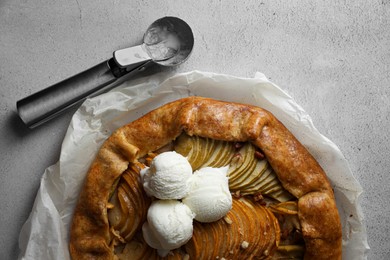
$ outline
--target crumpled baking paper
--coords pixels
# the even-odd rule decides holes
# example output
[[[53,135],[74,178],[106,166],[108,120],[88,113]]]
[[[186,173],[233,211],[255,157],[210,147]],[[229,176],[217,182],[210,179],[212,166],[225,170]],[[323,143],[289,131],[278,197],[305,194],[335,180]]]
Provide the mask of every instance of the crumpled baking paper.
[[[30,215],[21,231],[19,239],[20,252],[19,259],[71,259],[68,250],[69,231],[72,213],[85,177],[89,167],[103,141],[117,128],[138,118],[151,110],[171,101],[188,96],[200,96],[255,105],[265,108],[274,114],[307,148],[318,161],[327,174],[333,185],[343,227],[343,259],[367,259],[368,246],[363,214],[359,204],[359,197],[362,192],[362,188],[353,176],[344,157],[336,145],[319,133],[314,126],[310,117],[291,97],[260,73],[256,73],[255,78],[242,78],[212,73],[194,71],[168,77],[162,73],[149,77],[126,82],[110,92],[85,101],[72,118],[61,148],[60,161],[46,169],[41,180],[41,184]]]

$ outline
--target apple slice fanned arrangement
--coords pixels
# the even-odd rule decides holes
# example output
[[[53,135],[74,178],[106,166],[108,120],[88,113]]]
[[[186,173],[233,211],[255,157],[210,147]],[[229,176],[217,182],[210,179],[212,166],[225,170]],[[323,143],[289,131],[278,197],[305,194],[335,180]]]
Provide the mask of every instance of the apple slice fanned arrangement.
[[[139,229],[139,226],[142,225],[146,218],[147,210],[151,203],[151,199],[147,196],[143,190],[142,185],[139,181],[139,173],[141,169],[145,167],[142,163],[138,163],[133,165],[123,173],[117,184],[112,187],[117,187],[111,192],[110,199],[108,206],[108,218],[110,225],[110,230],[115,239],[112,240],[114,244],[117,240],[122,243],[126,243],[126,241],[130,241],[131,239]]]
[[[219,101],[200,97],[189,97],[169,103],[118,129],[103,144],[89,170],[74,213],[70,236],[70,253],[73,259],[341,259],[341,225],[331,185],[319,164],[289,131],[269,112],[258,107],[242,104]],[[155,155],[171,150],[187,158],[193,171],[206,167],[228,167],[227,173],[229,189],[233,197],[232,208],[225,216],[214,222],[202,223],[194,220],[192,237],[183,245],[162,258],[157,251],[147,244],[142,233],[142,225],[146,222],[149,206],[155,202],[146,193],[140,180],[142,168],[149,167]]]
[[[175,150],[187,158],[194,170],[204,167],[220,167],[229,166],[228,174],[229,180],[229,188],[231,191],[241,195],[258,194],[266,195],[281,202],[290,200],[294,197],[284,189],[279,180],[262,153],[255,146],[250,143],[234,143],[195,136],[190,137],[184,134],[179,137],[175,143]]]
[[[198,169],[205,167],[221,167],[228,166],[229,187],[234,196],[232,209],[223,219],[210,223],[194,222],[193,238],[180,250],[173,250],[166,259],[179,259],[185,255],[194,256],[198,259],[216,259],[220,258],[243,259],[249,259],[255,257],[268,259],[270,255],[275,259],[299,259],[303,257],[304,245],[297,216],[296,200],[283,187],[264,156],[251,143],[236,143],[216,140],[183,134],[172,143],[164,147],[160,151],[172,149],[186,157],[193,168]],[[111,194],[108,216],[113,243],[119,259],[148,259],[159,258],[156,250],[150,248],[144,241],[140,232],[140,228],[145,220],[151,200],[145,193],[139,179],[140,170],[149,165],[159,151],[151,153],[127,169],[122,175]]]
[[[184,247],[189,256],[197,256],[197,259],[236,259],[269,258],[277,248],[279,241],[279,225],[275,217],[270,210],[255,203],[247,199],[234,199],[232,210],[222,220],[206,224],[197,222],[195,223],[193,237]]]
[[[274,259],[302,259],[304,252],[304,244],[298,219],[296,199],[284,189],[262,152],[249,142],[242,143],[234,142],[229,142],[182,134],[174,143],[174,150],[187,158],[194,169],[205,167],[221,167],[228,166],[229,188],[234,197],[232,210],[228,213],[224,219],[211,223],[195,223],[193,237],[186,246],[186,251],[192,255],[200,256],[200,259],[216,259],[224,257],[228,259],[249,259],[254,257],[268,259],[270,255]]]

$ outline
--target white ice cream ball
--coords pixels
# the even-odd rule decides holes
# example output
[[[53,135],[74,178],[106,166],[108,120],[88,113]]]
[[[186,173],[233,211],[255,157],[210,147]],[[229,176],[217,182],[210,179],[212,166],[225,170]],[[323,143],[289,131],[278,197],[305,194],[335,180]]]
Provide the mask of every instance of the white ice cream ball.
[[[162,249],[163,247],[150,226],[148,222],[145,222],[142,227],[142,230],[143,236],[148,245],[153,248],[158,249]]]
[[[192,175],[192,167],[186,158],[179,154],[173,151],[169,152],[165,152],[158,155],[153,159],[149,168],[141,169],[141,178],[143,182],[143,186],[146,192],[149,196],[153,196],[160,199],[181,199],[187,195],[189,191],[189,180]]]
[[[189,208],[189,207],[177,200],[155,200],[148,209],[147,219],[142,228],[144,238],[150,247],[160,250],[170,250],[178,248],[188,242],[192,236],[193,230],[193,223],[194,213]]]
[[[228,167],[218,168],[206,167],[194,172],[191,182],[191,188],[189,194],[183,199],[183,203],[187,205],[195,214],[195,220],[207,223],[216,221],[226,215],[232,207],[232,197],[229,188],[227,175]]]

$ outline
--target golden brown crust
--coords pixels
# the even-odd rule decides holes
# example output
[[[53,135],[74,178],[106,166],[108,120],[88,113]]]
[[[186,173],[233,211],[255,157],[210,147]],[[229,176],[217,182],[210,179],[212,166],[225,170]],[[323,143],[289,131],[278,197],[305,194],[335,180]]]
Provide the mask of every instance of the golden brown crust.
[[[226,141],[250,141],[261,149],[272,166],[285,189],[298,198],[298,204],[299,216],[306,245],[305,259],[341,259],[341,227],[332,189],[323,170],[312,156],[286,128],[270,113],[263,109],[248,105],[218,101],[206,98],[196,97],[189,97],[172,102],[153,111],[133,122],[120,128],[104,143],[91,167],[74,214],[71,230],[70,247],[71,256],[75,259],[114,259],[109,239],[109,230],[107,216],[107,204],[110,191],[115,180],[125,171],[129,164],[138,158],[167,144],[180,135],[183,131],[190,135],[196,135]]]
[[[341,235],[341,229],[339,223],[339,218],[335,211],[336,207],[334,199],[331,194],[324,192],[312,192],[305,195],[299,199],[298,206],[299,212],[298,212],[303,234],[305,235],[306,249],[305,259],[337,259],[341,258],[341,247],[340,243]]]

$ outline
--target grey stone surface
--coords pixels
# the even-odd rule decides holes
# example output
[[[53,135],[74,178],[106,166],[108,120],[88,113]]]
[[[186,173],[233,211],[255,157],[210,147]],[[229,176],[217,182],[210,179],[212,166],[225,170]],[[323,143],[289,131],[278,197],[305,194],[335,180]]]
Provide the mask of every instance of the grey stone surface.
[[[348,161],[354,174],[364,188],[361,203],[364,212],[371,249],[368,259],[390,259],[390,207],[388,203],[390,178],[389,142],[390,114],[390,0],[366,1],[361,0],[351,1],[268,1],[231,1],[120,1],[116,0],[98,1],[2,0],[0,4],[0,190],[1,197],[0,246],[0,259],[16,259],[18,254],[18,236],[22,225],[29,215],[44,169],[58,161],[62,140],[74,109],[62,116],[32,131],[28,130],[17,117],[15,105],[17,100],[88,68],[110,57],[114,50],[138,44],[145,29],[155,19],[168,15],[180,17],[190,24],[195,35],[195,48],[189,61],[177,68],[175,72],[198,70],[229,74],[237,76],[253,77],[256,71],[262,72],[296,99],[312,117],[317,128],[338,145]]]

